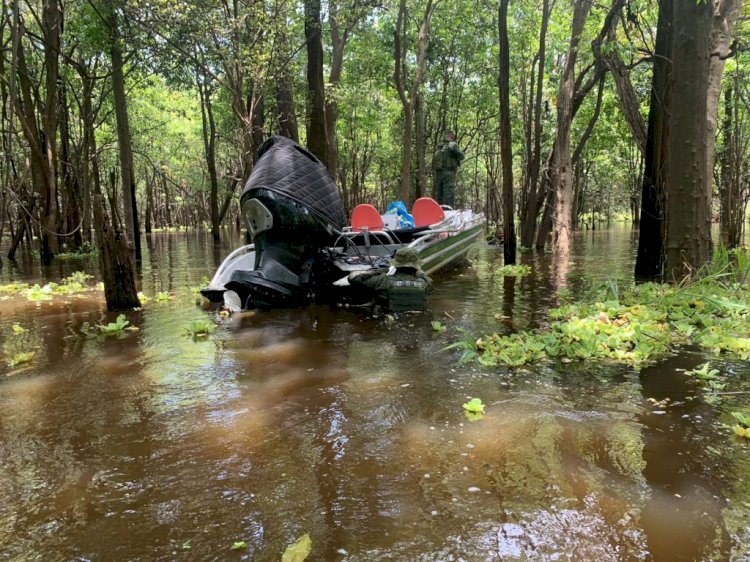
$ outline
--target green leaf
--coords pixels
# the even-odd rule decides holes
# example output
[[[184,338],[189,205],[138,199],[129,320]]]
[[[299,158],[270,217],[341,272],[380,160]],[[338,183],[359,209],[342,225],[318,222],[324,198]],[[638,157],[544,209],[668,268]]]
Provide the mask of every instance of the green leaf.
[[[239,550],[246,549],[248,545],[245,541],[237,541],[232,544],[231,549],[234,550]]]
[[[303,562],[311,552],[312,546],[312,542],[309,533],[306,533],[294,543],[286,548],[282,556],[282,562]]]
[[[479,398],[473,398],[468,402],[463,404],[463,408],[467,411],[472,413],[476,413],[483,414],[485,406]]]

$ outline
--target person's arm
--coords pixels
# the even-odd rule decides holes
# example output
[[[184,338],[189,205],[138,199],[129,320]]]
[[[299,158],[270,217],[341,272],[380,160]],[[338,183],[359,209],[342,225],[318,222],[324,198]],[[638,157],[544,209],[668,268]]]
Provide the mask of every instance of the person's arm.
[[[461,150],[458,145],[455,141],[451,141],[448,146],[454,158],[459,162],[463,161],[465,157],[464,153]]]

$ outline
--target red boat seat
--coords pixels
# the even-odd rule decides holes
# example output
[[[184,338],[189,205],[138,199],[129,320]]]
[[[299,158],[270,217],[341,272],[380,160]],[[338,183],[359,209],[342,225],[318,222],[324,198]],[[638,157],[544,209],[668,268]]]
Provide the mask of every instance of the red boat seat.
[[[445,213],[438,203],[434,199],[427,197],[423,197],[416,200],[412,209],[412,215],[415,225],[417,228],[434,224],[442,221],[445,217]]]
[[[352,229],[357,232],[362,232],[365,228],[371,231],[382,231],[384,227],[383,219],[378,211],[373,205],[367,204],[358,204],[352,213],[351,222]]]

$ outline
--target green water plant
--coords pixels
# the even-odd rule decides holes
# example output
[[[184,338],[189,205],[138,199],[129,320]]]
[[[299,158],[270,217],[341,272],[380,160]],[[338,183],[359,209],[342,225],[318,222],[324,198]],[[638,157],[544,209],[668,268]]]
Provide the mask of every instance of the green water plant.
[[[194,339],[206,337],[211,334],[216,330],[216,325],[211,321],[207,319],[192,320],[185,329],[185,334],[194,338]]]
[[[101,333],[107,336],[122,334],[123,332],[130,323],[129,322],[124,314],[117,315],[116,322],[110,322],[105,325],[101,324],[96,324]]]
[[[469,399],[469,401],[463,404],[463,409],[471,413],[475,413],[483,414],[485,410],[485,406],[480,398],[474,398]]]
[[[733,432],[737,435],[744,438],[750,439],[750,416],[747,416],[743,413],[734,411],[730,414],[739,422],[732,427]]]
[[[549,322],[534,331],[505,334],[492,333],[476,338],[464,334],[464,339],[448,347],[464,349],[461,360],[475,359],[485,366],[519,366],[546,358],[568,362],[578,360],[607,360],[641,366],[667,353],[679,345],[695,344],[712,353],[745,359],[750,358],[750,291],[744,269],[724,271],[707,272],[682,285],[647,283],[638,285],[621,283],[613,280],[594,285],[578,301],[565,303],[548,311]],[[744,255],[735,259],[733,263],[750,262]],[[710,369],[704,374],[710,378]]]
[[[530,266],[521,264],[508,264],[510,265],[505,265],[497,269],[496,273],[502,276],[515,277],[522,277],[530,274],[531,270]]]
[[[15,354],[10,358],[7,361],[8,366],[12,368],[27,363],[31,362],[35,354],[35,351],[28,351],[26,352],[20,352]]]

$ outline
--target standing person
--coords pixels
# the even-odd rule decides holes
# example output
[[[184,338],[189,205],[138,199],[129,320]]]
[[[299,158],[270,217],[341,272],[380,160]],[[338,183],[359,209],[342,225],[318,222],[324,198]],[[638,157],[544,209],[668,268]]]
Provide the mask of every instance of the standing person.
[[[456,171],[464,158],[464,154],[455,141],[455,136],[454,132],[450,130],[446,130],[444,134],[444,142],[435,153],[433,161],[434,178],[434,182],[436,197],[439,204],[453,207],[454,203],[456,183]]]

